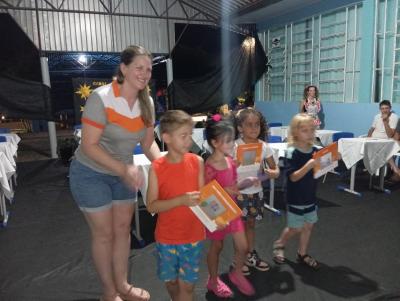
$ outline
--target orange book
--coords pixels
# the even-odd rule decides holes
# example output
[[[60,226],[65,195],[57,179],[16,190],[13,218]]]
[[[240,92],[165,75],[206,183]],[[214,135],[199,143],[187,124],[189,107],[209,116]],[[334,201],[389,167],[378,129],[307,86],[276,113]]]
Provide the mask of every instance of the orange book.
[[[319,161],[314,167],[314,178],[318,178],[323,175],[332,170],[338,166],[339,155],[338,150],[338,144],[339,143],[335,142],[325,147],[313,154],[313,159],[319,159]]]
[[[242,214],[241,210],[236,203],[224,189],[220,185],[216,180],[212,180],[200,190],[200,200],[198,205],[189,207],[211,233],[217,230],[217,225],[225,225],[238,217]]]
[[[262,160],[262,143],[249,143],[247,144],[239,144],[237,148],[237,157],[238,163],[242,166],[257,164],[257,163],[260,164]]]

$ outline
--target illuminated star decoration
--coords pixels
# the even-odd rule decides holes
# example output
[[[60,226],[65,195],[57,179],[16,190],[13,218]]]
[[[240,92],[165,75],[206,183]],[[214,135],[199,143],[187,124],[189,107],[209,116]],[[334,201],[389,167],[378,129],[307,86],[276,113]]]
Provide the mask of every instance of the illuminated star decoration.
[[[86,83],[82,84],[84,85],[80,85],[78,89],[75,93],[80,95],[80,98],[86,100],[89,96],[91,94],[92,90],[90,86],[86,85]]]

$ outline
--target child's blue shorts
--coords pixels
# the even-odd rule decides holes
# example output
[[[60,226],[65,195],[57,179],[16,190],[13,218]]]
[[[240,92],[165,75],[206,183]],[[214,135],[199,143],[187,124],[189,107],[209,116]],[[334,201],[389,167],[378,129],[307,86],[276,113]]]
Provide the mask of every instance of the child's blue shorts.
[[[303,206],[298,206],[290,205],[288,206],[287,219],[287,223],[289,228],[301,228],[303,227],[305,223],[313,224],[317,222],[318,220],[317,212],[315,203],[311,205]]]
[[[157,253],[158,257],[157,264],[157,273],[160,280],[167,282],[179,279],[185,282],[193,284],[199,279],[199,267],[204,243],[201,241],[193,243],[173,245],[167,244],[156,243]]]

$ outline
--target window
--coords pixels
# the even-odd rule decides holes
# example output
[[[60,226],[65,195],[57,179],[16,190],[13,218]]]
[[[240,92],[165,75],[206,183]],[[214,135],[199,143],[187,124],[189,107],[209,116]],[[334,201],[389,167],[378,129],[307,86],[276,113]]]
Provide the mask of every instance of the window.
[[[313,84],[319,87],[321,100],[333,102],[353,102],[357,99],[360,64],[359,60],[360,46],[360,27],[359,16],[362,4],[358,4],[328,13],[314,16],[301,21],[291,23],[281,27],[267,30],[263,33],[264,48],[272,66],[264,76],[261,82],[262,87],[260,93],[260,97],[265,100],[276,101],[299,101],[303,96],[303,91],[306,85]]]

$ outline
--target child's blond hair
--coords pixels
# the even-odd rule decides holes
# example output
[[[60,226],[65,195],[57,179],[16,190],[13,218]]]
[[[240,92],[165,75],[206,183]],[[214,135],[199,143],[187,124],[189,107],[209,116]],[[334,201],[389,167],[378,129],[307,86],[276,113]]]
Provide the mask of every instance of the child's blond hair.
[[[314,118],[304,113],[300,113],[295,115],[292,119],[290,123],[290,127],[288,135],[288,145],[293,145],[297,143],[298,142],[297,137],[297,132],[302,125],[310,123],[314,126]],[[310,146],[314,145],[311,142],[309,146]]]
[[[181,110],[170,110],[166,112],[165,112],[163,116],[161,117],[160,122],[160,133],[163,134],[165,133],[170,134],[179,128],[186,125],[193,126],[194,124],[193,120],[191,116],[185,112]]]

